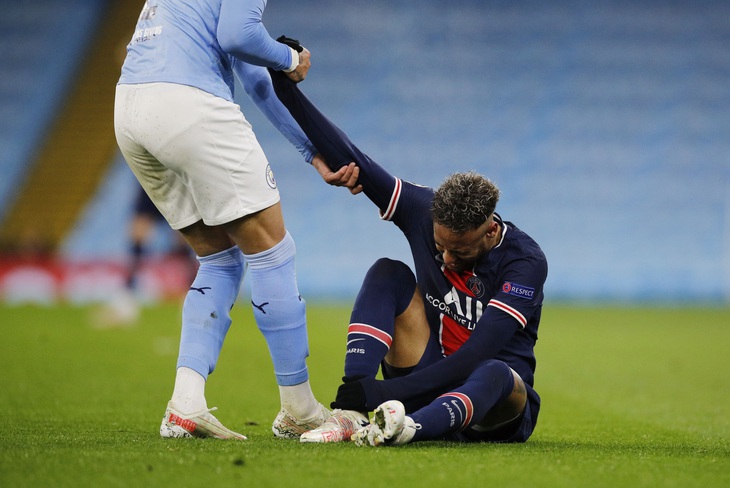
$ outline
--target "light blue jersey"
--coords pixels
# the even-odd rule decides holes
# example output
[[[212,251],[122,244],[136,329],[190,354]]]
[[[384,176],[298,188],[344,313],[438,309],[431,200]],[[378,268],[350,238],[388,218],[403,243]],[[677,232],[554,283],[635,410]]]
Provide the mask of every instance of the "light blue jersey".
[[[261,20],[267,0],[148,0],[145,4],[128,47],[119,84],[131,84],[157,82],[168,82],[193,86],[228,100],[233,101],[233,75],[229,55],[249,63],[279,70],[290,69],[292,62],[292,49],[270,38]]]
[[[165,82],[192,86],[232,102],[235,76],[258,107],[272,123],[298,150],[311,163],[315,149],[270,88],[262,91],[261,86],[271,85],[266,67],[278,70],[292,69],[293,49],[271,39],[261,20],[268,0],[148,0],[144,6],[129,44],[119,84],[131,84]]]

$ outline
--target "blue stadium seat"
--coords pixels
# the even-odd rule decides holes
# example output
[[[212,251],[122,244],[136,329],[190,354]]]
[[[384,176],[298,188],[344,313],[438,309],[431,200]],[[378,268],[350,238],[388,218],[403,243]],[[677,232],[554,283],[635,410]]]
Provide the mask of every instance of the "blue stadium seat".
[[[35,0],[31,2],[3,2],[0,18],[0,115],[0,200],[0,221],[4,215],[14,196],[14,192],[19,189],[56,111],[61,107],[77,66],[83,59],[84,50],[93,39],[99,12],[104,8],[107,0]]]
[[[730,59],[730,3],[705,1],[509,2],[466,0],[449,4],[423,0],[307,3],[280,0],[267,6],[267,27],[271,33],[298,36],[313,52],[313,67],[304,85],[304,91],[366,151],[402,178],[434,186],[453,171],[475,169],[493,178],[504,189],[500,211],[538,239],[552,263],[547,290],[550,299],[644,301],[727,300],[730,296]],[[410,261],[403,239],[390,224],[378,222],[376,210],[361,197],[354,199],[341,189],[328,188],[241,95],[237,96],[276,170],[288,225],[297,242],[300,285],[306,296],[353,296],[366,269],[381,254]]]

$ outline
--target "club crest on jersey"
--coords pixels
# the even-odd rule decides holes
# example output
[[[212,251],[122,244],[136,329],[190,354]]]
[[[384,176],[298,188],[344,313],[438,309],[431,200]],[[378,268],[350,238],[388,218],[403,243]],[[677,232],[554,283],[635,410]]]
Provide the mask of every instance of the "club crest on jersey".
[[[512,296],[528,299],[533,299],[535,290],[533,288],[521,285],[511,282],[505,282],[502,286],[502,291]]]
[[[476,298],[481,298],[484,294],[485,290],[485,286],[477,276],[471,276],[466,282],[466,286]]]
[[[274,176],[273,171],[270,166],[271,165],[267,165],[266,170],[266,181],[269,186],[273,189],[276,189],[276,181]]]

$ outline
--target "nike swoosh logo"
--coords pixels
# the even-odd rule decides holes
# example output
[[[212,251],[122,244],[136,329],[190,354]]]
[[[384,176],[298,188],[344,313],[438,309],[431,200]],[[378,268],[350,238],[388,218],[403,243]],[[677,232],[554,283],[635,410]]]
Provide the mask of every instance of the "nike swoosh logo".
[[[461,416],[462,420],[464,417],[464,413],[461,408],[460,403],[455,400],[451,400],[451,402],[457,410]]]

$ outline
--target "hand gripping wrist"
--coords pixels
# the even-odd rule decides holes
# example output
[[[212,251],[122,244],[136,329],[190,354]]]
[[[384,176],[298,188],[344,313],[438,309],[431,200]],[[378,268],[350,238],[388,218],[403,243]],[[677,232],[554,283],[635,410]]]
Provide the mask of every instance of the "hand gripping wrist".
[[[289,68],[284,70],[284,72],[289,73],[295,71],[299,64],[299,53],[303,51],[301,44],[297,39],[290,38],[284,35],[282,35],[275,40],[286,45],[291,50],[292,60],[291,64]]]

